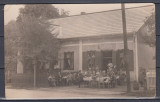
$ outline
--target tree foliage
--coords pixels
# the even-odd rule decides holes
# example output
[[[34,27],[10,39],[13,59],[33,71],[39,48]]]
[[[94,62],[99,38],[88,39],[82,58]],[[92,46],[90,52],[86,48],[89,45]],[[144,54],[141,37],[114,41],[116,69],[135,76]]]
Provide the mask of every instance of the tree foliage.
[[[8,56],[15,56],[17,54],[16,51],[17,45],[16,47],[17,43],[18,42],[16,42],[18,38],[17,39],[18,35],[19,31],[18,33],[18,28],[16,22],[17,21],[11,21],[6,25],[5,26],[5,54]]]
[[[147,29],[146,28],[146,33],[144,36],[143,34],[144,42],[145,43],[151,47],[155,47],[155,43],[156,39],[155,34],[155,13],[152,13],[151,16],[147,17],[146,16],[145,25]]]
[[[49,4],[37,4],[35,5],[25,5],[25,7],[20,10],[20,13],[17,19],[18,25],[19,25],[19,29],[21,36],[20,42],[21,44],[21,48],[23,49],[22,53],[23,52],[24,57],[30,57],[37,58],[40,60],[56,60],[57,58],[59,47],[59,43],[58,39],[54,36],[49,29],[50,25],[49,22],[46,22],[50,19],[52,19],[56,18],[61,17],[61,14],[59,14],[59,10],[53,6]]]
[[[20,9],[20,13],[17,19],[17,21],[21,21],[22,20],[24,16],[28,16],[37,18],[38,19],[49,19],[61,17],[60,16],[58,9],[53,6],[49,4],[31,4],[29,5],[25,5],[25,7]]]
[[[18,44],[17,42],[19,33],[16,21],[11,21],[6,25],[5,26],[5,41],[4,39],[5,43],[5,62],[6,70],[10,69],[15,70],[13,69],[11,68],[16,66],[17,47],[19,46],[17,46]]]

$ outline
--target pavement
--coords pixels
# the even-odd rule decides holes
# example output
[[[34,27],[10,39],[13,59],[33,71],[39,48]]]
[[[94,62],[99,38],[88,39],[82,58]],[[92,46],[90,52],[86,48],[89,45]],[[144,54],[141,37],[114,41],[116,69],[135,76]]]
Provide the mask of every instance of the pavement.
[[[131,98],[123,93],[126,93],[126,86],[118,86],[115,88],[78,88],[78,86],[64,86],[66,87],[62,87],[44,88],[34,88],[18,89],[6,87],[5,94],[6,92],[6,98],[9,99],[104,99],[119,98]]]

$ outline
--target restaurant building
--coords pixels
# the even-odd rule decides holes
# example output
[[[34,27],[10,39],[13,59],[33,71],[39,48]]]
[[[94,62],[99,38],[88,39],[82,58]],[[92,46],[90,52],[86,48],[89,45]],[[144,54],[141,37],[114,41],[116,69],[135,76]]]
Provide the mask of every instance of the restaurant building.
[[[97,67],[102,71],[107,68],[108,63],[112,63],[117,67],[115,68],[125,74],[125,70],[123,66],[124,63],[123,58],[123,51],[124,47],[123,38],[122,17],[122,13],[121,9],[112,10],[92,13],[84,13],[84,12],[79,15],[70,16],[62,18],[48,20],[53,25],[51,28],[53,34],[59,39],[60,43],[60,49],[58,53],[58,65],[62,72],[76,72],[80,70],[83,72],[88,70],[90,68],[94,69]],[[144,43],[143,38],[147,33],[147,25],[145,25],[145,21],[154,11],[154,6],[146,6],[142,7],[126,8],[126,17],[127,39],[128,48],[127,55],[128,67],[130,70],[130,75],[131,81],[140,81],[142,72],[146,72],[150,70],[155,70],[155,58],[154,60],[155,52],[155,48],[148,45]],[[37,70],[36,75],[32,64],[28,67],[22,63],[21,58],[22,55],[18,52],[17,56],[17,65],[14,72],[13,76],[11,76],[12,84],[15,86],[21,85],[22,86],[33,86],[33,83],[37,82],[37,86],[44,86],[48,85],[47,78],[48,77],[45,70],[53,67],[54,65],[51,66],[52,61],[45,61],[44,70]],[[26,63],[32,63],[32,59],[28,58]],[[27,69],[27,73],[25,73]],[[31,71],[28,70],[31,69]]]
[[[80,15],[71,16],[62,18],[53,19],[49,21],[55,26],[51,27],[54,29],[53,34],[57,34],[56,37],[61,41],[61,47],[59,52],[58,59],[59,65],[62,71],[67,72],[72,72],[80,70],[85,72],[89,68],[94,69],[97,65],[100,70],[105,70],[109,62],[112,62],[114,66],[115,64],[117,69],[125,72],[123,68],[123,52],[124,46],[123,39],[122,16],[122,12],[121,9],[105,11],[100,12],[90,13],[84,13],[84,12]],[[127,57],[128,63],[128,67],[130,70],[130,75],[131,81],[135,80],[138,81],[140,76],[140,71],[146,71],[150,69],[155,69],[155,61],[153,58],[155,55],[155,49],[146,45],[143,41],[143,37],[146,33],[147,27],[144,23],[147,17],[149,17],[153,11],[154,6],[143,6],[145,7],[126,8],[126,20],[127,34],[128,50]]]

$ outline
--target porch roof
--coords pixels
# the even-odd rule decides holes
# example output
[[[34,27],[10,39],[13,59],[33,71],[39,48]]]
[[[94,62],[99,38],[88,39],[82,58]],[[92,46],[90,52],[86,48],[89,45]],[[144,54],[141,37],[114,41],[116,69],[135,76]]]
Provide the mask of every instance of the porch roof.
[[[72,38],[87,37],[101,35],[112,35],[121,34],[123,33],[122,24],[122,18],[121,9],[115,9],[117,10],[104,11],[100,12],[90,13],[83,15],[78,15],[66,17],[62,18],[54,19],[49,20],[50,23],[54,25],[50,27],[55,30],[52,31],[53,34],[56,34],[57,38],[61,39]],[[151,15],[152,12],[154,12],[154,6],[152,5],[148,6],[138,7],[131,8],[127,8],[126,11],[126,19],[127,33],[135,32],[139,30],[140,27],[144,24],[144,20]]]

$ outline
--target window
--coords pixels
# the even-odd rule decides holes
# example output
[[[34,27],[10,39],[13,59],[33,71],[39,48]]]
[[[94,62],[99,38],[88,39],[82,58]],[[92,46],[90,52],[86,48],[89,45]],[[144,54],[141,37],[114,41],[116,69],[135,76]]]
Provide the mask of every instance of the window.
[[[105,50],[107,51],[102,51],[103,55],[103,65],[102,69],[105,70],[109,63],[113,63],[112,60],[112,55],[113,51],[111,50]]]
[[[64,55],[64,70],[74,70],[74,52],[65,52]]]
[[[95,66],[95,59],[96,55],[95,57],[95,51],[89,51],[87,52],[88,54],[88,62],[87,60],[88,64],[88,68],[92,68],[92,70]]]
[[[118,50],[117,53],[117,62],[116,60],[117,64],[118,68],[119,68],[124,71],[125,71],[124,64],[124,50]],[[130,67],[130,71],[133,71],[134,69],[134,61],[133,50],[128,50],[127,58],[128,64],[129,69]]]

